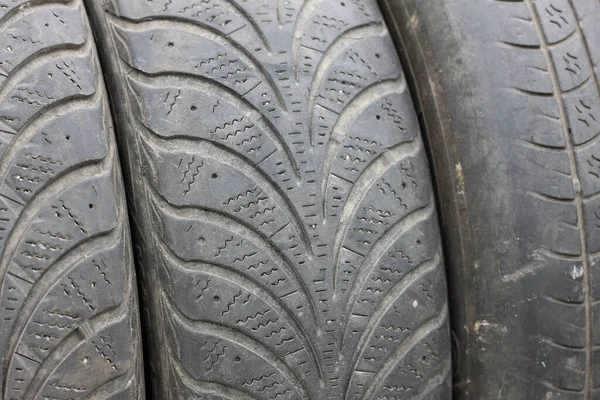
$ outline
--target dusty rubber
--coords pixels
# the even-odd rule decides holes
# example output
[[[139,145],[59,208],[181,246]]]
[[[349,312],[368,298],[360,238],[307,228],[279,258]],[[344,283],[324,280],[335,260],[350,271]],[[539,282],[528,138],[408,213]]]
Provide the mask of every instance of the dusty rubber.
[[[0,1],[0,355],[0,398],[8,400],[37,399],[143,399],[142,367],[135,279],[126,207],[110,113],[92,35],[82,2],[78,0],[68,2],[22,1]]]
[[[394,46],[374,1],[167,1],[126,0],[90,3],[122,142],[136,227],[135,243],[139,253],[149,345],[148,354],[155,398],[270,398],[274,399],[379,398],[450,398],[450,355],[447,302],[442,252],[428,165],[415,113]]]
[[[395,30],[412,76],[433,158],[448,264],[453,330],[457,340],[455,389],[457,399],[541,399],[600,400],[600,93],[598,65],[600,60],[600,1],[589,0],[385,0],[386,14],[395,18]]]

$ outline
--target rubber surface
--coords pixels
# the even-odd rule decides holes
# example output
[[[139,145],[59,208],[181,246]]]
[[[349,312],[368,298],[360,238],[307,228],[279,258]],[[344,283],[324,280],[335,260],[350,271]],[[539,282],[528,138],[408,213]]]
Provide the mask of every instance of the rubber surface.
[[[396,30],[413,76],[434,161],[448,261],[453,329],[457,342],[456,399],[600,399],[600,110],[599,70],[600,56],[600,2],[593,0],[387,0],[389,14],[396,17]]]
[[[103,63],[115,105],[123,148],[129,164],[131,198],[138,230],[137,237],[150,344],[148,354],[156,398],[322,399],[331,398],[449,398],[450,351],[443,258],[427,161],[415,113],[392,42],[374,1],[159,1],[125,0],[89,3],[103,51]]]
[[[0,398],[8,400],[39,399],[143,399],[144,391],[140,377],[141,355],[136,293],[127,214],[110,114],[92,37],[81,1],[59,2],[0,0],[0,349]]]

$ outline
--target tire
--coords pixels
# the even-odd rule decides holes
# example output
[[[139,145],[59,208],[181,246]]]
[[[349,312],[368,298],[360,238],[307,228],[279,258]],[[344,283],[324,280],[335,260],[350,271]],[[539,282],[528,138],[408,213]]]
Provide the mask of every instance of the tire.
[[[60,2],[14,1],[2,3],[0,10],[0,263],[0,377],[0,398],[8,399],[144,399],[137,297],[127,214],[110,113],[92,36],[81,1]]]
[[[126,163],[143,284],[146,330],[150,333],[148,354],[155,398],[252,398],[323,399],[336,397],[397,398],[407,391],[420,398],[450,399],[450,352],[446,287],[440,238],[428,166],[417,120],[395,49],[374,1],[203,1],[166,1],[124,0],[103,2],[89,1],[102,52],[103,65],[112,95]]]
[[[591,0],[385,0],[385,14],[395,19],[395,30],[406,65],[410,65],[411,79],[432,154],[447,260],[454,335],[457,339],[455,390],[457,399],[600,399],[600,188],[600,93],[598,71],[600,51],[600,2]]]

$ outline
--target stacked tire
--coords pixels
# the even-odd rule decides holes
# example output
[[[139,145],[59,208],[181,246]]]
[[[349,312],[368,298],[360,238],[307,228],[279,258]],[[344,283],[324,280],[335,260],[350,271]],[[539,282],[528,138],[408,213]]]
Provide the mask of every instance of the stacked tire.
[[[561,399],[600,400],[600,129],[600,3],[594,0],[386,0],[151,0],[101,0],[39,1],[7,0],[0,7],[0,330],[2,399]]]

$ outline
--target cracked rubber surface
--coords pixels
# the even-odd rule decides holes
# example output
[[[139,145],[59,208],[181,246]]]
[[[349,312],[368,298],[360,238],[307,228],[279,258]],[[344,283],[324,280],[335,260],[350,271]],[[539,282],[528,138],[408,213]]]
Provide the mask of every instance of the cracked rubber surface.
[[[599,400],[600,396],[600,80],[600,1],[590,0],[388,0],[390,14],[395,16],[404,54],[412,70],[435,166],[446,247],[453,313],[453,330],[457,340],[457,373],[455,384],[457,399],[544,399]]]
[[[0,399],[143,399],[145,394],[140,380],[141,356],[137,303],[127,214],[110,114],[92,37],[81,1],[60,2],[1,0],[0,5],[0,353]]]
[[[394,47],[374,1],[344,1],[124,0],[88,3],[101,45],[103,63],[116,113],[136,225],[135,231],[149,344],[148,356],[155,398],[315,399],[354,398],[450,398],[450,353],[443,258],[428,167],[416,116]]]

